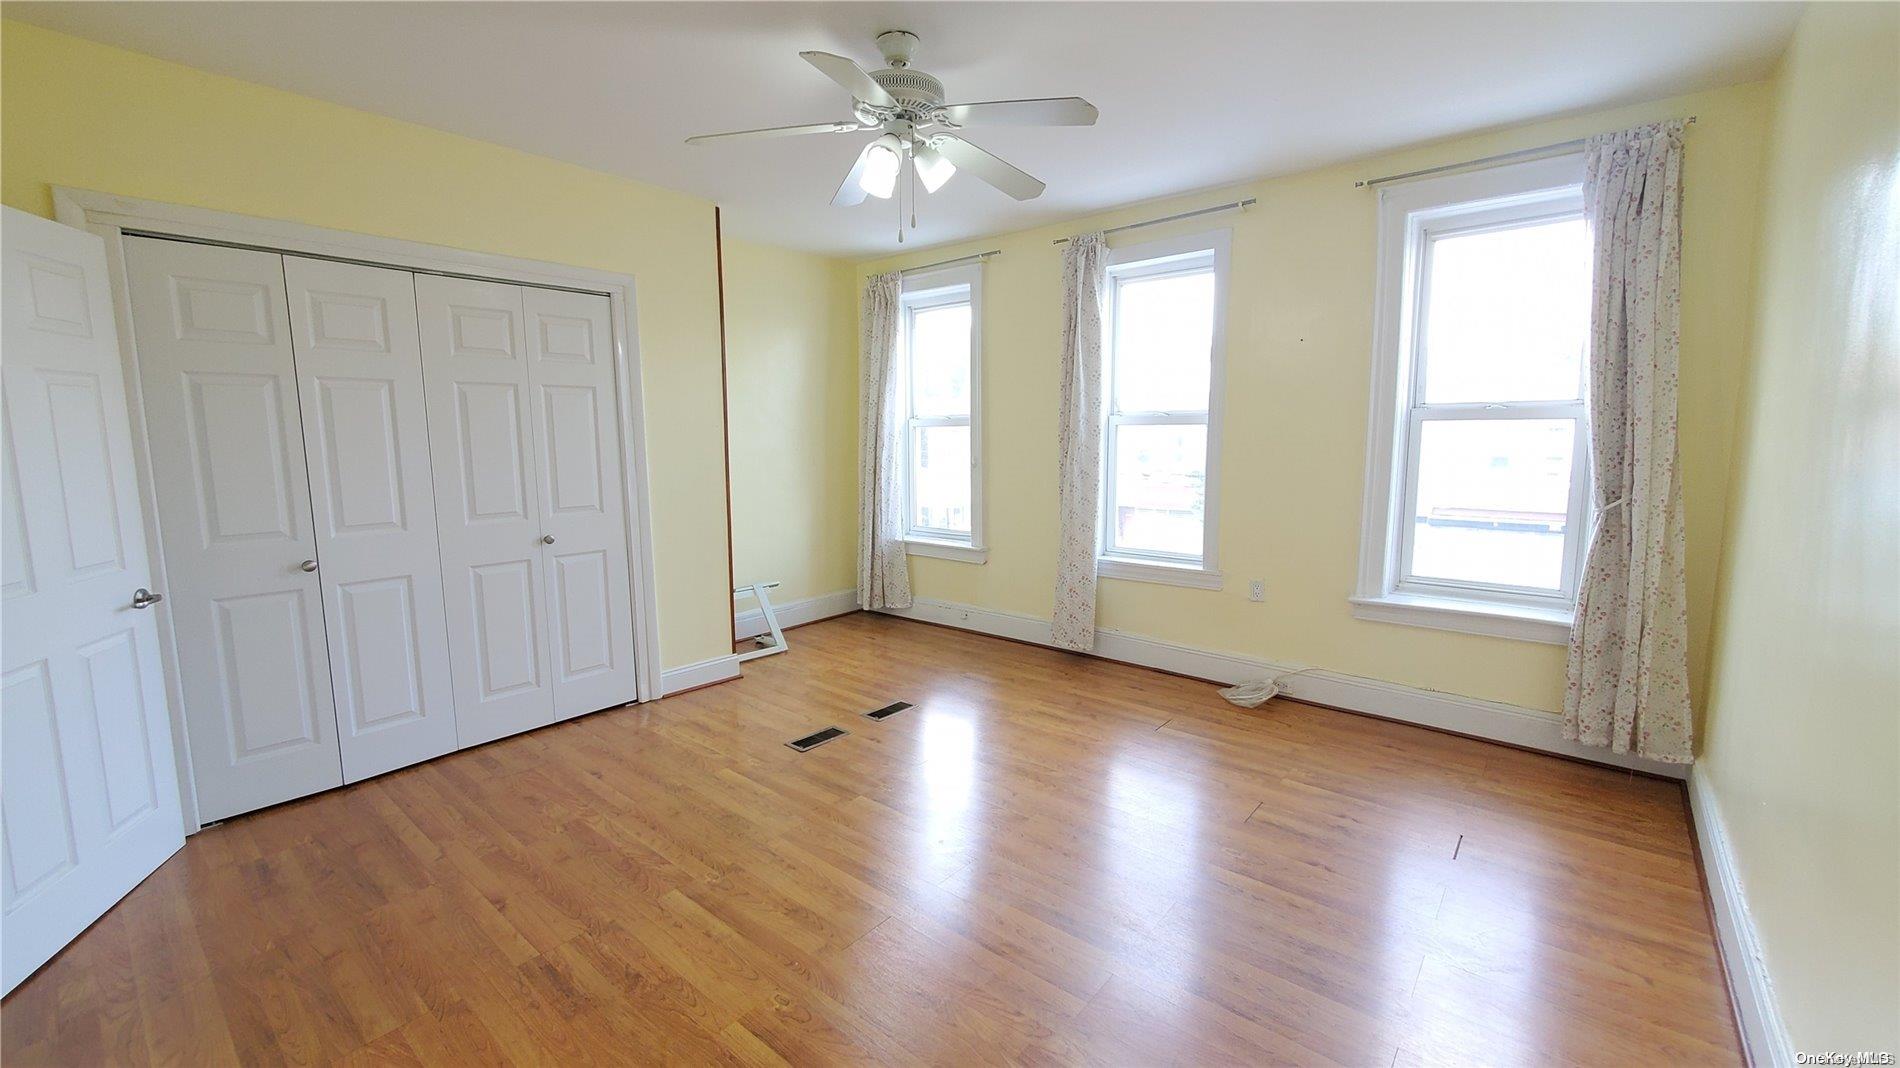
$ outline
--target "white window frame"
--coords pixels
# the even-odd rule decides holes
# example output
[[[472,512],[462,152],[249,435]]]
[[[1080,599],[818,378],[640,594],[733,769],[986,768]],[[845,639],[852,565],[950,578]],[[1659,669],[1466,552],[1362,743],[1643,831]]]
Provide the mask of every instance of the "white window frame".
[[[1206,589],[1220,589],[1224,579],[1218,568],[1219,468],[1231,230],[1221,229],[1111,249],[1108,254],[1107,302],[1103,310],[1103,365],[1104,419],[1097,533],[1097,576]],[[1209,396],[1205,410],[1170,412],[1117,412],[1115,385],[1117,298],[1121,282],[1212,268],[1215,281]],[[1198,557],[1115,547],[1110,544],[1114,511],[1115,431],[1119,425],[1202,425],[1206,426],[1207,455],[1205,461],[1202,550]]]
[[[1424,367],[1417,356],[1430,238],[1582,214],[1583,156],[1572,153],[1380,189],[1379,240],[1368,453],[1358,582],[1351,604],[1357,618],[1558,644],[1568,642],[1591,517],[1590,456],[1586,400],[1547,402],[1424,404],[1422,397]],[[1410,573],[1410,493],[1416,485],[1420,428],[1427,420],[1572,418],[1576,426],[1562,587],[1557,593],[1502,585],[1417,578]],[[1587,366],[1579,370],[1587,385]]]
[[[982,265],[978,263],[908,274],[903,278],[899,314],[901,393],[905,417],[902,457],[905,539],[908,554],[979,564],[987,562],[984,532],[982,381]],[[909,342],[912,317],[919,311],[968,301],[971,310],[969,391],[970,415],[920,418],[914,414]],[[935,426],[968,426],[970,434],[971,529],[968,535],[957,531],[911,527],[915,513],[910,449],[919,428]]]

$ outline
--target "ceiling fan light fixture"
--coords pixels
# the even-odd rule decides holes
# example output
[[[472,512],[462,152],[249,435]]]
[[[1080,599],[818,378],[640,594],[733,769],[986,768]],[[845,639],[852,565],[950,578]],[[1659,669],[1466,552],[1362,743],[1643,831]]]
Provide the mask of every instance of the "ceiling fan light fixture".
[[[886,200],[892,196],[902,163],[902,143],[894,134],[885,134],[871,143],[865,151],[864,165],[859,177],[859,183],[862,189],[871,196]]]
[[[818,51],[799,52],[805,62],[851,96],[851,121],[818,122],[699,135],[687,139],[692,145],[822,134],[852,134],[871,130],[875,139],[862,145],[829,202],[839,208],[860,206],[869,197],[898,200],[900,224],[908,201],[910,228],[916,226],[918,192],[935,193],[960,171],[1017,201],[1029,201],[1044,193],[1045,183],[958,135],[974,126],[1091,126],[1100,117],[1096,107],[1079,96],[947,103],[942,80],[912,65],[918,38],[908,31],[892,30],[877,36],[878,46],[888,66],[869,72],[849,57]],[[899,193],[906,160],[912,164],[907,193]]]
[[[913,159],[919,177],[927,192],[934,193],[946,183],[956,172],[956,166],[939,153],[934,146],[926,144],[921,146],[915,151]]]

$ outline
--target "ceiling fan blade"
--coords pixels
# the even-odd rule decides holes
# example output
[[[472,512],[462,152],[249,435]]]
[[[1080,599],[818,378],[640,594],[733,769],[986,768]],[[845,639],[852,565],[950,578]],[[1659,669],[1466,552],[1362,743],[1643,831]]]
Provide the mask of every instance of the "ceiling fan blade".
[[[834,206],[847,207],[854,206],[862,203],[868,194],[859,181],[865,169],[872,147],[877,143],[874,141],[864,147],[831,201]]]
[[[746,138],[758,139],[821,133],[835,133],[856,132],[862,128],[857,122],[826,122],[746,130],[692,136],[686,139],[687,144],[701,144],[720,140]]]
[[[819,51],[802,51],[799,55],[822,73],[845,89],[857,100],[882,107],[896,107],[895,99],[854,62],[848,58]]]
[[[960,126],[985,125],[1037,126],[1088,126],[1096,123],[1099,113],[1095,106],[1080,97],[1062,97],[996,101],[946,105],[943,109],[946,119]]]
[[[1034,199],[1044,191],[1045,183],[973,144],[955,136],[943,135],[930,141],[939,153],[961,170],[971,174],[1019,201]]]

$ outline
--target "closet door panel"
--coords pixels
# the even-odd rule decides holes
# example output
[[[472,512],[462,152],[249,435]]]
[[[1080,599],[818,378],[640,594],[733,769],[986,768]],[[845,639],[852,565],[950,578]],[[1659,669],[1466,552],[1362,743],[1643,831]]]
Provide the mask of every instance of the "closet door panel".
[[[550,539],[542,558],[551,605],[548,630],[556,717],[563,718],[635,701],[637,695],[622,464],[609,299],[604,296],[525,287],[523,291],[536,437],[539,448],[540,523]]]
[[[359,780],[454,750],[457,739],[413,276],[406,271],[286,256],[284,265],[316,540],[344,780]]]
[[[260,252],[128,236],[125,242],[130,294],[166,565],[170,616],[174,627],[200,818],[207,822],[338,785],[343,782],[319,578],[301,567],[317,557],[281,257]]]
[[[443,577],[460,745],[467,747],[554,721],[554,690],[550,682],[544,565],[527,342],[520,288],[508,285],[422,275],[415,277]]]

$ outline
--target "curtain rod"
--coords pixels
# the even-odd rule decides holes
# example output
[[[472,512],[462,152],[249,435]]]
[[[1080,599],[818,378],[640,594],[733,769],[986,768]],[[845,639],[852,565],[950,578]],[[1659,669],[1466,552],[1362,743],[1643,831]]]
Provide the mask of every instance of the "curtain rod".
[[[1001,254],[1001,249],[996,249],[953,259],[903,269],[899,272],[902,276],[972,262],[979,262],[993,256]]]
[[[1544,154],[1556,154],[1583,147],[1588,138],[1576,138],[1568,141],[1447,164],[1396,174],[1358,181],[1354,183],[1354,188],[1364,188],[1486,164],[1501,162]],[[1692,115],[1684,120],[1686,126],[1696,124],[1697,117]]]
[[[1180,213],[1159,218],[1108,228],[1102,231],[1104,235],[1211,214],[1233,210],[1243,209],[1257,203],[1257,198],[1249,197],[1238,201]],[[1052,243],[1058,245],[1066,243],[1071,239],[1066,237],[1055,239]]]

